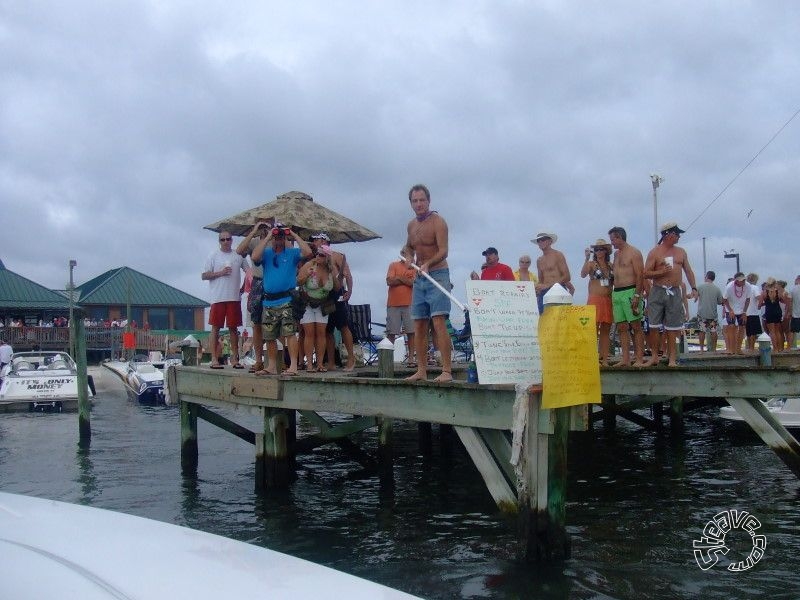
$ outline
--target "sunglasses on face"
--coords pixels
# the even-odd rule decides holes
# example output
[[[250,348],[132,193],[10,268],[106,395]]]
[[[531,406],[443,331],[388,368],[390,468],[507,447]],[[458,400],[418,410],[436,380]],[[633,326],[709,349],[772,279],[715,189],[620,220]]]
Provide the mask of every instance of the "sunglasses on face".
[[[232,239],[231,237],[228,237],[224,238],[219,238],[220,243],[221,242],[225,242],[233,240]]]

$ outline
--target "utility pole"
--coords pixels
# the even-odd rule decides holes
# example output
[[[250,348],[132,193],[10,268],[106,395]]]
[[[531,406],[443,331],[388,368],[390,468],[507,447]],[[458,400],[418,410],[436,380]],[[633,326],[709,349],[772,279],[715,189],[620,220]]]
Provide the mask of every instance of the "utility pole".
[[[657,190],[662,182],[665,180],[657,174],[650,174],[653,190],[654,225],[654,234],[655,242],[657,245],[659,241],[658,220],[658,209]]]

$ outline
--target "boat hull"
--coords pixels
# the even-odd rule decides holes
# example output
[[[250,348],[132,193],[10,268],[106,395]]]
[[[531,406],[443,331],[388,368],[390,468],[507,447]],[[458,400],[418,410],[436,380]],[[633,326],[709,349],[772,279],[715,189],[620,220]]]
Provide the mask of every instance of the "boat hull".
[[[60,411],[74,409],[78,401],[78,386],[77,365],[65,352],[20,352],[13,355],[10,363],[3,369],[0,387],[0,412],[21,411]],[[93,381],[88,377],[87,396],[91,396],[95,393]]]
[[[300,599],[329,597],[332,591],[350,600],[407,600],[415,597],[381,585],[288,555],[208,533],[107,510],[0,492],[0,553],[3,557],[3,575],[0,579],[0,597],[21,600],[48,598],[95,600],[127,598],[191,598],[195,600],[226,598]]]

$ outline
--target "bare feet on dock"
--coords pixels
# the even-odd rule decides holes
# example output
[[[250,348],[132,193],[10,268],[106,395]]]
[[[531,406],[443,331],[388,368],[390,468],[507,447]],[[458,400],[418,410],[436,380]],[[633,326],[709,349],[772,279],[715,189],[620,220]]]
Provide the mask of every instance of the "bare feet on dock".
[[[452,382],[453,378],[451,373],[446,371],[441,371],[443,372],[432,381],[437,382]]]
[[[632,365],[628,362],[621,361],[612,365],[612,368],[626,367],[630,367]]]
[[[355,366],[355,362],[354,361],[351,363],[348,362],[348,363],[343,369],[344,372],[350,372],[354,371]]]
[[[413,374],[405,379],[407,381],[423,381],[427,380],[427,373],[418,371]]]

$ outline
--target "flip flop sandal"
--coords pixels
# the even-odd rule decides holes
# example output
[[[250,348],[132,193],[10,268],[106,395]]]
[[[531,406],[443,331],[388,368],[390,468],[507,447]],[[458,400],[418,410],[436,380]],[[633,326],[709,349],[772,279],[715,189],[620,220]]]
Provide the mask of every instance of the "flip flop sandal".
[[[210,367],[212,369],[218,370],[219,369],[224,369],[224,367],[223,365],[215,364],[211,364]]]
[[[242,364],[238,363],[232,366],[233,369],[244,369],[244,367]]]

